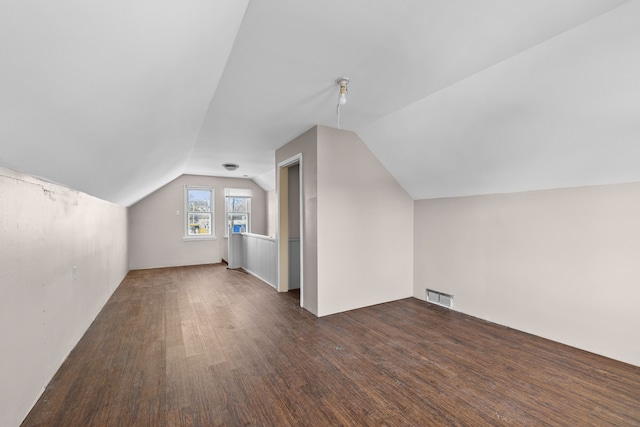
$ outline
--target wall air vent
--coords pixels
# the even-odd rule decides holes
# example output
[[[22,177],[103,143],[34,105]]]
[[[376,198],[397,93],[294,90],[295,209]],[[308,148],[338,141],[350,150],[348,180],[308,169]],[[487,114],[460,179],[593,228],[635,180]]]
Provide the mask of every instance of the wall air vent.
[[[436,304],[448,308],[453,308],[453,295],[446,294],[441,292],[428,289],[426,289],[426,298],[428,302]]]

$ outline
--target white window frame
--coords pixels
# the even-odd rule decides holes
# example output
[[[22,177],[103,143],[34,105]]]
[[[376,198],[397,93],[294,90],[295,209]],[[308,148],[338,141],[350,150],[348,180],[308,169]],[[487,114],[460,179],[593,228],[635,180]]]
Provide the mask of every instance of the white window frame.
[[[183,240],[187,241],[196,240],[215,240],[215,188],[210,186],[201,186],[185,185],[184,190],[184,201],[183,205],[184,207],[184,235]],[[188,195],[190,190],[206,191],[210,191],[210,211],[209,213],[211,217],[210,226],[210,234],[189,235],[189,216],[190,212],[189,207],[189,200]]]
[[[229,215],[235,212],[233,212],[228,210],[228,198],[244,198],[248,199],[247,208],[248,206],[248,212],[238,212],[238,214],[247,214],[247,228],[246,232],[249,233],[251,232],[251,208],[252,190],[245,188],[225,188],[225,226],[224,237],[228,239],[229,231]]]

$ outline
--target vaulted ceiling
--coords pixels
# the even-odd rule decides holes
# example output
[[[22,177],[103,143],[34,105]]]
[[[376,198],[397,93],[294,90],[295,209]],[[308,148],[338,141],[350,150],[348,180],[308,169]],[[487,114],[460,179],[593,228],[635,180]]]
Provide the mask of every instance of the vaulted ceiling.
[[[341,113],[341,128],[356,132],[413,198],[418,199],[640,181],[640,83],[640,2],[613,0],[353,0],[349,1],[249,0],[135,0],[103,2],[11,0],[0,3],[0,165],[42,177],[123,205],[130,205],[183,173],[253,178],[267,188],[273,185],[274,150],[318,123],[336,128],[337,76],[350,76],[349,98]],[[220,164],[229,162],[241,164],[236,172],[226,172]]]

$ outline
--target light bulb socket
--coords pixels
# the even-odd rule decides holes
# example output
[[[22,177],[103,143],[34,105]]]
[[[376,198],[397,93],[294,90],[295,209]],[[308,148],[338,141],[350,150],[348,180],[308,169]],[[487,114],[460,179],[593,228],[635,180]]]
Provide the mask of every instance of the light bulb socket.
[[[346,96],[348,92],[347,91],[347,84],[349,83],[349,79],[346,77],[341,77],[337,79],[336,78],[336,82],[340,87],[339,98],[338,102],[338,106],[346,104],[347,100]]]

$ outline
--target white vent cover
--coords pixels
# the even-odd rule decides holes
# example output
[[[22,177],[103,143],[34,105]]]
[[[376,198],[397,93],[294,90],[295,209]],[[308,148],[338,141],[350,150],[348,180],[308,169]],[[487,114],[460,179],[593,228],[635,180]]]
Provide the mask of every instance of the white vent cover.
[[[453,308],[453,295],[446,294],[441,292],[428,289],[426,289],[426,297],[427,301],[433,303],[449,308]]]

